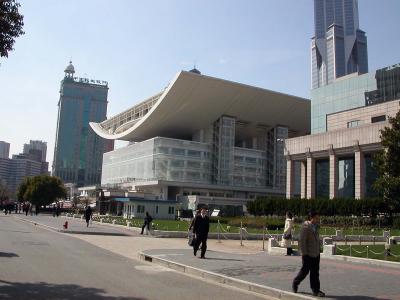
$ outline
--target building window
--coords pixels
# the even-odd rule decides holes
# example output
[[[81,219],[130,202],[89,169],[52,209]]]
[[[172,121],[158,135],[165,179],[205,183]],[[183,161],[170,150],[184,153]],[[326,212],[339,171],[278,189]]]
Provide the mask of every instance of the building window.
[[[145,207],[144,205],[138,205],[137,208],[137,213],[144,213]]]
[[[173,206],[170,206],[168,209],[168,214],[174,214],[175,212],[175,210]]]
[[[371,123],[374,123],[386,121],[386,115],[380,115],[382,116],[371,117]]]
[[[352,128],[360,126],[363,122],[360,120],[354,120],[347,123],[347,128]]]
[[[173,155],[185,155],[185,150],[183,149],[176,148],[172,148],[172,151],[171,151]]]

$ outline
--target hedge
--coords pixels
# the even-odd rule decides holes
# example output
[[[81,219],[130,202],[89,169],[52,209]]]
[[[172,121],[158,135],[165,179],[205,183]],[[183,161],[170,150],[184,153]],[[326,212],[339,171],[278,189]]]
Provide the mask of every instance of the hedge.
[[[306,216],[311,209],[317,211],[324,216],[365,216],[376,217],[377,215],[382,213],[387,214],[389,213],[387,206],[383,199],[379,198],[370,198],[358,200],[350,198],[351,199],[340,198],[329,200],[331,199],[323,199],[319,198],[315,199],[290,199],[274,197],[266,197],[262,198],[257,198],[256,200],[247,202],[247,209],[250,214],[258,216],[259,215],[285,215],[286,211],[291,211],[294,215],[301,216]],[[400,212],[397,206],[395,210],[391,210],[390,213]]]

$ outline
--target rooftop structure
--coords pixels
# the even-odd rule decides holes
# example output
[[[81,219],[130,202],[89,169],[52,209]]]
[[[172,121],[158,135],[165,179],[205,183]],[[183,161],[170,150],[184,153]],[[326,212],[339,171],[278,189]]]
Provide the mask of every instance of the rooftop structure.
[[[124,187],[130,190],[152,193],[157,199],[174,200],[178,197],[186,197],[190,195],[200,195],[204,199],[225,205],[230,202],[236,205],[242,204],[258,195],[277,194],[283,195],[285,188],[285,163],[283,150],[285,138],[307,134],[310,130],[310,104],[309,100],[264,89],[203,75],[196,72],[180,71],[164,90],[121,113],[102,122],[91,122],[90,125],[99,136],[108,139],[130,141],[129,145],[105,154],[103,162],[102,185]]]
[[[315,89],[331,83],[338,78],[355,72],[361,74],[368,72],[367,41],[364,31],[359,29],[358,5],[358,0],[314,0],[315,31],[315,35],[312,39],[311,47],[312,61],[312,88]]]

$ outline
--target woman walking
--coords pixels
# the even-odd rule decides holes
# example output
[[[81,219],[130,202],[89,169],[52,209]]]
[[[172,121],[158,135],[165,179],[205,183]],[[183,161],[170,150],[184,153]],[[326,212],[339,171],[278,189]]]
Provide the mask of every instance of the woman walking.
[[[281,247],[287,248],[287,256],[289,256],[293,254],[292,243],[293,220],[293,216],[291,212],[287,212],[286,215],[285,225],[284,230],[283,237],[281,243]]]

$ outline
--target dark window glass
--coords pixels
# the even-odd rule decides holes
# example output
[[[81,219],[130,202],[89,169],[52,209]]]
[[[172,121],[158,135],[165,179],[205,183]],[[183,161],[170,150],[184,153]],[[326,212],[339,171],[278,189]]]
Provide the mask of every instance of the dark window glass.
[[[371,123],[374,123],[386,121],[386,115],[383,115],[381,116],[372,117],[371,119]]]

